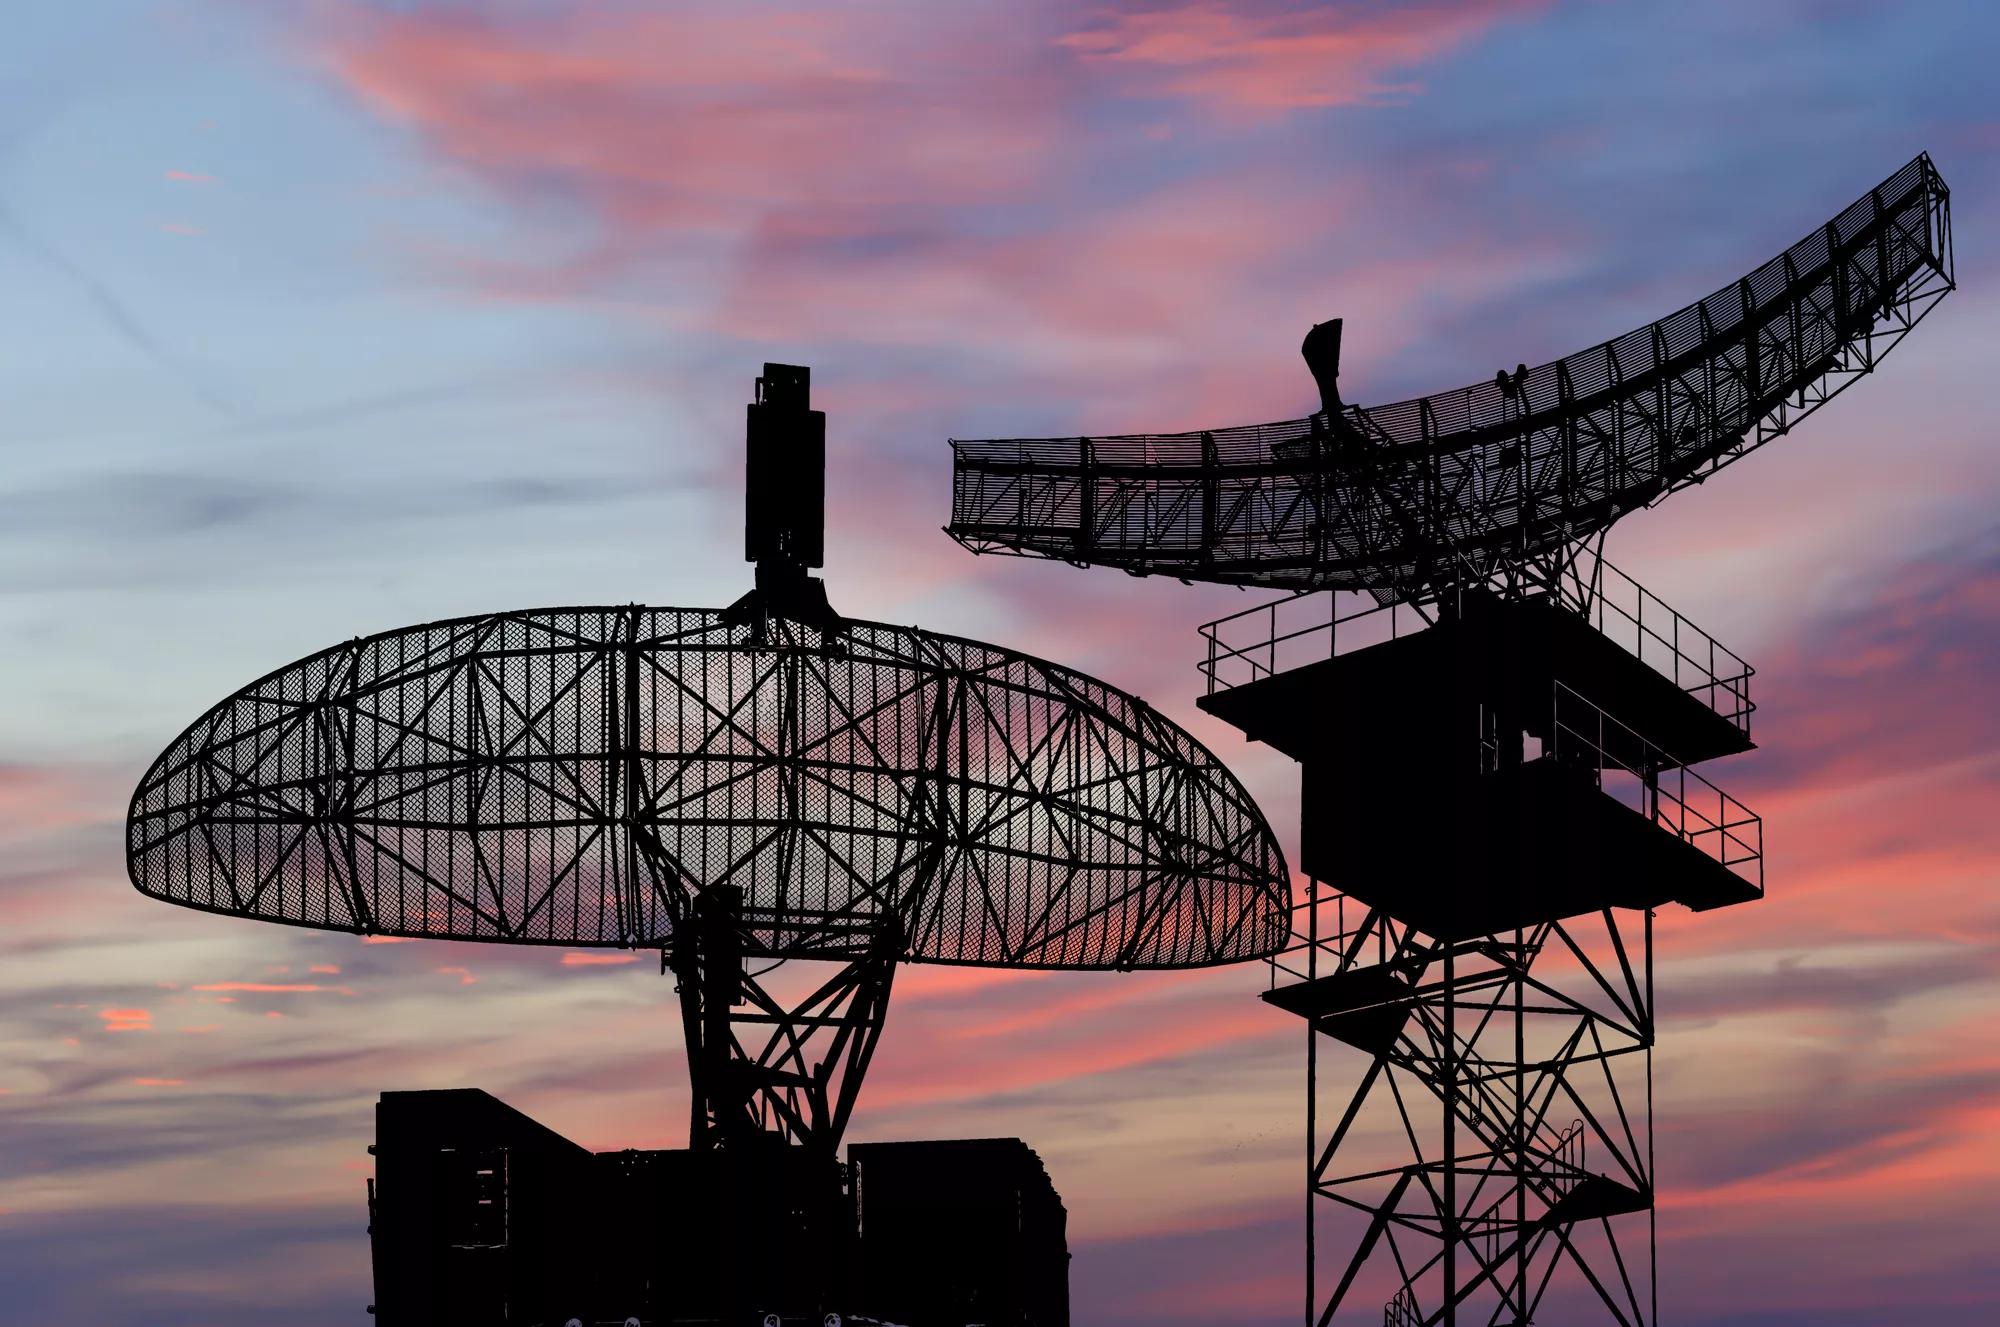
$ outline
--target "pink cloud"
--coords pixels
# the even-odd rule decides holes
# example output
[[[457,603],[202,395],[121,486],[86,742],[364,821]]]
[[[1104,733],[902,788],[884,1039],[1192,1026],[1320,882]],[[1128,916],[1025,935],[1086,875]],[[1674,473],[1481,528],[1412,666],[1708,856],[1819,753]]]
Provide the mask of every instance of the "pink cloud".
[[[154,1077],[135,1077],[131,1081],[134,1085],[149,1087],[176,1087],[185,1085],[184,1080],[176,1078]]]
[[[1282,8],[1203,0],[1195,3],[1113,12],[1059,40],[1088,61],[1110,65],[1132,76],[1133,90],[1141,94],[1185,97],[1225,111],[1264,113],[1398,100],[1422,89],[1408,73],[1483,33],[1497,22],[1544,6],[1539,3],[1486,4],[1477,0],[1425,4],[1329,5]]]
[[[1081,989],[1022,1010],[975,1014],[956,1026],[955,1035],[966,1039],[1008,1036],[1070,1022],[1081,1015],[1140,1002],[1153,993],[1197,979],[1181,972],[1121,976],[1115,979],[1093,981],[1091,989]]]
[[[353,995],[352,988],[335,987],[306,983],[278,983],[225,981],[213,983],[196,984],[190,989],[203,992],[217,992],[300,993],[333,992],[345,995]]]
[[[340,966],[331,964],[315,964],[310,966],[308,970],[310,974],[331,975],[339,975],[341,971]]]
[[[94,824],[107,819],[106,800],[111,793],[98,769],[75,765],[0,763],[0,827],[10,836],[53,833]]]
[[[2000,1095],[1919,1115],[1900,1129],[1874,1134],[1846,1147],[1770,1172],[1660,1195],[1663,1209],[1692,1209],[1705,1213],[1708,1228],[1763,1228],[1785,1210],[1797,1215],[1864,1209],[1889,1212],[1908,1205],[1918,1210],[1936,1202],[1939,1192],[1984,1188],[2000,1180],[2000,1156],[1991,1145],[1996,1129],[2000,1129]]]
[[[170,169],[164,172],[164,178],[171,181],[190,183],[215,183],[215,177],[208,174],[174,169]]]
[[[1190,1000],[1173,1006],[1143,1006],[1129,978],[1099,973],[1092,980],[1105,989],[1083,991],[1059,998],[1049,1018],[1002,1013],[993,1036],[977,1035],[980,1015],[973,1011],[944,1025],[932,1020],[879,1053],[866,1098],[869,1108],[887,1110],[1021,1092],[1178,1058],[1291,1031],[1290,1025],[1247,996],[1224,1001]],[[1183,973],[1161,978],[1188,980]]]
[[[622,965],[638,962],[639,955],[627,952],[605,952],[573,951],[564,953],[561,959],[561,965],[569,967]]]
[[[467,985],[476,984],[478,979],[468,968],[461,966],[443,966],[435,969],[438,974],[458,976],[460,985]]]
[[[980,45],[934,42],[920,51],[862,18],[806,9],[792,13],[581,13],[513,26],[473,15],[346,14],[329,32],[320,57],[353,92],[382,115],[418,127],[447,154],[522,192],[562,180],[623,227],[730,226],[775,207],[810,207],[835,227],[843,211],[949,198],[1004,197],[1035,172],[1057,138],[1053,109],[1017,61],[996,60],[1002,47],[1022,48],[1029,40],[1004,21],[961,23],[956,34]],[[912,82],[953,89],[922,114],[909,114]]]

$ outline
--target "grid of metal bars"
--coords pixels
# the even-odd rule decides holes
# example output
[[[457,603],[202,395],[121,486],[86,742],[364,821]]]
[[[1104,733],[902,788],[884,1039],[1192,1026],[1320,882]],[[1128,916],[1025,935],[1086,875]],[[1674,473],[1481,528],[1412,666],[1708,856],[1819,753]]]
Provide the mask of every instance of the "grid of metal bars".
[[[1654,1176],[1651,1055],[1655,1037],[1651,915],[1624,920],[1612,910],[1452,944],[1428,939],[1369,909],[1353,931],[1319,931],[1346,913],[1345,900],[1322,881],[1308,882],[1308,978],[1359,981],[1381,974],[1379,1002],[1315,1017],[1309,1029],[1309,1057],[1356,1055],[1341,1020],[1369,1020],[1379,1029],[1361,1075],[1350,1084],[1315,1074],[1309,1104],[1306,1322],[1314,1327],[1372,1319],[1377,1288],[1396,1287],[1381,1311],[1385,1327],[1574,1321],[1642,1327],[1658,1321],[1652,1231]]]
[[[853,957],[892,920],[909,959],[1022,967],[1121,968],[1194,966],[1265,956],[1281,948],[1287,933],[1285,864],[1266,821],[1238,782],[1193,737],[1137,699],[1068,669],[987,645],[900,627],[854,622],[829,635],[780,619],[760,633],[712,611],[635,607],[503,613],[420,626],[343,644],[276,671],[212,708],[161,755],[135,793],[128,828],[129,873],[141,892],[191,907],[315,927],[395,935],[586,946],[664,947],[699,892],[722,883],[740,888],[750,953],[774,957]]]
[[[951,534],[972,550],[1054,558],[1203,580],[1303,588],[1361,588],[1419,597],[1440,584],[1485,577],[1586,541],[1622,515],[1701,479],[1788,429],[1873,366],[1953,285],[1948,191],[1927,156],[1921,154],[1829,222],[1743,279],[1660,321],[1564,359],[1426,398],[1271,424],[1175,434],[953,442],[955,478]]]

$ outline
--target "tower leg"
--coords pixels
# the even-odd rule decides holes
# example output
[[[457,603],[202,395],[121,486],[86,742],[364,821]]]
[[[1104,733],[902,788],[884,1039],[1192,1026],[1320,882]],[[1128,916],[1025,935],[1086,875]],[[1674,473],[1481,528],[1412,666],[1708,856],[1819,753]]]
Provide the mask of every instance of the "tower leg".
[[[1337,974],[1298,1009],[1334,1046],[1308,1063],[1316,1102],[1321,1067],[1354,1064],[1356,1050],[1368,1057],[1357,1084],[1337,1109],[1313,1113],[1333,1123],[1326,1137],[1314,1139],[1308,1189],[1320,1213],[1320,1247],[1344,1243],[1348,1253],[1315,1322],[1372,1322],[1376,1303],[1387,1327],[1471,1324],[1493,1327],[1577,1318],[1582,1306],[1543,1304],[1558,1266],[1573,1267],[1595,1320],[1637,1327],[1653,1322],[1650,921],[1638,928],[1610,910],[1516,932],[1444,943],[1371,914],[1356,933],[1362,943],[1324,945]],[[1355,1234],[1348,1242],[1328,1238],[1343,1220]]]

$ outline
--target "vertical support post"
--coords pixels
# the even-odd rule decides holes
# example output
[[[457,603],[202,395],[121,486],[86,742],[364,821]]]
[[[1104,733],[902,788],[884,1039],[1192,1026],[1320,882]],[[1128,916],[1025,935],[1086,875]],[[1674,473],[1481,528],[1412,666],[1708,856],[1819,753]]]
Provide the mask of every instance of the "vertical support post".
[[[1760,366],[1761,336],[1756,317],[1757,307],[1753,291],[1747,277],[1739,280],[1738,287],[1745,352],[1744,369],[1746,400],[1746,417],[1755,417],[1763,413],[1763,391]]]
[[[1648,908],[1644,920],[1644,962],[1645,1004],[1642,1027],[1646,1039],[1645,1060],[1646,1084],[1646,1176],[1649,1189],[1657,1193],[1658,1177],[1655,1169],[1653,1055],[1656,1027],[1654,997],[1654,911]],[[1648,1275],[1652,1321],[1656,1327],[1659,1321],[1657,1253],[1657,1200],[1648,1207]]]
[[[685,926],[675,937],[671,963],[677,976],[691,1088],[690,1148],[698,1152],[743,1145],[759,1132],[731,1025],[731,1009],[742,1001],[744,984],[740,892],[730,886],[716,886],[704,891],[695,901]]]
[[[626,942],[635,944],[641,936],[644,892],[639,867],[640,816],[642,784],[639,752],[641,660],[637,644],[641,609],[636,604],[628,607],[621,621],[621,666],[619,703],[613,707],[621,715],[619,729],[620,743],[615,750],[622,795],[619,803],[623,832],[623,890],[620,896]]]
[[[1310,1016],[1305,1021],[1307,1068],[1305,1151],[1307,1183],[1305,1197],[1306,1300],[1305,1305],[1305,1327],[1313,1327],[1316,1301],[1316,1214],[1318,1191],[1317,1141],[1318,1055],[1318,1030]],[[1318,910],[1320,902],[1320,885],[1317,877],[1308,875],[1307,880],[1308,912],[1308,982],[1319,978],[1319,942]]]
[[[1514,1189],[1516,1238],[1513,1292],[1516,1300],[1515,1315],[1517,1323],[1528,1320],[1528,1242],[1526,1238],[1528,1185],[1525,1178],[1529,1173],[1526,1038],[1527,947],[1525,930],[1516,928],[1513,958],[1516,965],[1513,984],[1514,996],[1514,1088],[1513,1117],[1510,1123],[1516,1172],[1519,1177]]]
[[[1457,1249],[1460,1231],[1458,1204],[1457,1166],[1458,1080],[1456,946],[1445,944],[1443,966],[1444,1000],[1442,1057],[1443,1151],[1441,1234],[1443,1245],[1443,1327],[1456,1327],[1458,1298]]]
[[[1095,547],[1096,537],[1096,484],[1093,448],[1089,438],[1081,436],[1078,440],[1079,470],[1079,504],[1076,542],[1079,560],[1088,560]]]
[[[1213,433],[1204,431],[1201,435],[1202,461],[1201,491],[1202,495],[1201,558],[1206,563],[1213,563],[1220,527],[1220,509],[1221,495],[1218,452]]]

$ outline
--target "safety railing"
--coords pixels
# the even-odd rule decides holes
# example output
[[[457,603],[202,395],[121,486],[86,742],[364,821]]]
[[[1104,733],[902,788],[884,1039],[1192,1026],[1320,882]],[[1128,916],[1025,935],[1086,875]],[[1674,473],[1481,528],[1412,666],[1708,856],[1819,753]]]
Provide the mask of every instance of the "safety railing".
[[[1762,819],[1721,789],[1563,683],[1554,683],[1552,735],[1544,757],[1590,771],[1599,789],[1696,848],[1763,892]]]
[[[1579,1118],[1559,1135],[1550,1151],[1556,1168],[1551,1175],[1551,1186],[1558,1198],[1565,1196],[1585,1177],[1585,1135],[1583,1122]]]
[[[1434,613],[1402,600],[1383,605],[1363,593],[1302,592],[1260,604],[1203,625],[1200,629],[1207,650],[1199,668],[1210,694],[1422,630],[1434,621]]]
[[[1422,1327],[1423,1319],[1417,1307],[1413,1291],[1406,1285],[1384,1304],[1384,1327]]]
[[[1583,1120],[1579,1119],[1551,1138],[1549,1129],[1538,1127],[1527,1148],[1548,1165],[1531,1169],[1543,1202],[1551,1207],[1571,1192],[1585,1177],[1585,1136]],[[1493,1267],[1532,1225],[1526,1226],[1508,1211],[1511,1196],[1505,1192],[1496,1193],[1487,1207],[1470,1214],[1463,1224],[1467,1240],[1477,1246],[1485,1266]],[[1476,1097],[1469,1101],[1463,1114],[1475,1132],[1484,1137],[1485,1114]],[[1512,1145],[1499,1131],[1509,1127],[1496,1121],[1494,1152],[1487,1154],[1497,1159],[1504,1155],[1499,1149]]]
[[[1581,614],[1602,634],[1709,707],[1748,736],[1754,704],[1749,695],[1754,668],[1618,568],[1599,559],[1589,580],[1564,584],[1564,605]]]
[[[1324,882],[1307,879],[1305,896],[1291,903],[1291,934],[1287,947],[1267,959],[1270,989],[1332,975],[1367,962],[1386,963],[1390,955],[1390,935],[1378,917],[1364,936],[1362,926],[1349,927],[1346,895]],[[1357,903],[1357,911],[1365,918],[1369,909]]]
[[[1201,626],[1206,651],[1198,667],[1211,694],[1419,631],[1436,621],[1436,607],[1399,600],[1383,605],[1366,594],[1344,592],[1300,592],[1260,604]],[[1581,616],[1603,635],[1738,728],[1747,738],[1755,705],[1749,693],[1754,668],[1621,570],[1600,559],[1588,577],[1566,578],[1555,602]]]

